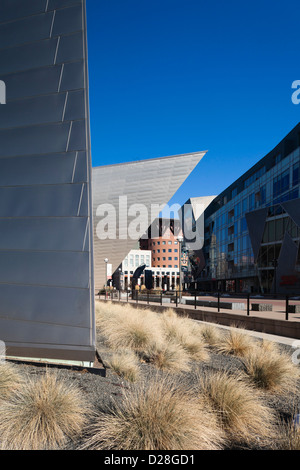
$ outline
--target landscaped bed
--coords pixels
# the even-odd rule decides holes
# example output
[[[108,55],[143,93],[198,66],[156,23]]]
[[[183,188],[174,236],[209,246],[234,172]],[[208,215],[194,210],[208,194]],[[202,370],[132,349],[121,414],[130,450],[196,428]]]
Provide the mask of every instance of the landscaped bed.
[[[147,308],[136,309],[127,304],[118,304],[98,301],[96,307],[97,349],[107,370],[106,377],[83,370],[55,369],[5,361],[0,364],[0,449],[11,449],[183,450],[262,449],[300,449],[300,431],[293,422],[300,408],[299,393],[299,368],[292,359],[293,350],[287,347],[255,338],[237,326],[227,329],[181,317],[171,308],[159,314]]]

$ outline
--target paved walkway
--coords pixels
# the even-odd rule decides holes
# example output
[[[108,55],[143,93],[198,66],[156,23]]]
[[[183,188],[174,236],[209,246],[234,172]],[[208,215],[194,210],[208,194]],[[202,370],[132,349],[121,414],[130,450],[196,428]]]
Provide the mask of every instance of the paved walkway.
[[[282,320],[286,320],[286,304],[285,300],[254,298],[254,297],[250,299],[250,308],[249,315],[263,318]],[[247,300],[243,298],[224,297],[226,296],[220,298],[220,303],[229,303],[244,304],[244,309],[236,309],[220,308],[220,312],[233,315],[243,315],[247,316]],[[194,302],[194,297],[182,296],[183,303],[177,305],[187,309],[195,309]],[[256,303],[272,304],[272,311],[256,311],[252,310],[252,304],[258,304]],[[217,302],[217,297],[207,296],[197,296],[197,301],[201,301],[208,302],[208,301]],[[208,312],[218,312],[216,307],[203,306],[197,305],[196,310],[204,310]],[[289,312],[288,317],[288,321],[300,321],[300,313],[293,313]],[[289,301],[289,305],[300,305],[300,300],[291,299]],[[163,303],[162,305],[166,307],[176,308],[176,304],[172,302],[173,303]],[[148,302],[143,300],[138,300],[138,304],[147,305]],[[154,302],[149,301],[149,306],[150,305],[160,305],[160,301]],[[121,298],[121,301],[127,302],[127,297],[126,294]],[[192,306],[183,302],[187,300],[193,302]],[[136,300],[129,299],[129,302],[136,303]],[[113,300],[118,300],[118,294],[116,294],[116,298]],[[105,296],[100,296],[101,299],[105,299]]]

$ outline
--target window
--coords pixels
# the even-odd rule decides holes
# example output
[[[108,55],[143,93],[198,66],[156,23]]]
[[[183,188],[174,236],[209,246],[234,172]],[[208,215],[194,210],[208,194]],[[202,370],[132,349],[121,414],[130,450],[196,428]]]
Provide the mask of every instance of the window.
[[[169,254],[171,251],[172,253],[172,249],[168,249]]]
[[[241,226],[242,232],[248,231],[247,230],[247,222],[245,217],[243,217],[242,220],[242,228]]]
[[[293,186],[295,186],[299,184],[299,172],[300,164],[299,162],[293,165]]]
[[[161,243],[164,245],[167,243],[164,241]]]
[[[172,259],[172,257],[168,257],[168,260],[171,261]]]
[[[242,213],[245,214],[243,213],[247,212],[248,208],[248,202],[246,197],[242,202]]]
[[[254,209],[255,207],[255,194],[253,193],[249,195],[249,209],[250,211]]]
[[[166,251],[166,249],[163,249],[162,252],[165,253]]]
[[[235,216],[236,218],[240,217],[241,211],[241,204],[240,202],[235,206],[234,213],[235,211]]]
[[[290,181],[289,169],[277,176],[273,179],[273,197],[277,197],[278,196],[289,189],[289,179]]]
[[[173,249],[175,250],[173,251],[177,253],[178,251],[178,249]]]
[[[168,244],[171,245],[172,243],[172,241],[168,241]]]
[[[177,261],[178,259],[178,257],[174,257],[174,260]]]

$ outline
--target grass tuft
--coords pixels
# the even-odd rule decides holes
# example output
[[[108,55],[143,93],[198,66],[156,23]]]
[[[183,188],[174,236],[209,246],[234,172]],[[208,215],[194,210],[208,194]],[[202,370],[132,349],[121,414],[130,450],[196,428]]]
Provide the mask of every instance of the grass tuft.
[[[224,335],[222,339],[219,343],[217,347],[217,351],[222,354],[227,355],[234,355],[239,357],[243,357],[247,354],[252,350],[255,343],[252,337],[245,332],[239,330],[235,328],[230,328],[230,330]]]
[[[4,361],[0,361],[0,400],[6,399],[13,393],[20,388],[23,383],[24,379],[15,365]]]
[[[191,394],[170,380],[169,376],[158,376],[146,383],[139,383],[136,387],[124,392],[123,399],[119,401],[106,413],[102,412],[98,415],[96,420],[89,430],[89,435],[82,448],[93,450],[161,450],[220,450],[224,444],[224,436],[222,431],[218,426],[214,416],[205,411]]]
[[[139,363],[138,359],[136,355],[133,351],[129,350],[120,350],[122,351],[117,351],[113,353],[111,357],[107,361],[107,365],[118,375],[131,382],[135,382],[140,377]]]
[[[220,422],[224,430],[228,436],[230,442],[255,443],[259,443],[260,446],[269,443],[275,434],[275,416],[272,410],[264,404],[252,386],[246,383],[242,375],[232,375],[225,371],[216,371],[218,372],[207,373],[198,377],[198,386],[199,394],[217,414]]]
[[[51,374],[47,371],[39,380],[28,377],[25,385],[19,390],[11,395],[9,399],[0,403],[0,449],[5,450],[52,450],[64,447],[68,439],[74,439],[80,435],[86,420],[88,409],[83,402],[80,391],[69,383],[61,379],[55,374]]]
[[[242,360],[245,372],[251,381],[256,387],[265,391],[280,393],[284,393],[288,391],[293,392],[295,389],[299,375],[299,369],[294,365],[290,356],[284,353],[280,353],[274,349],[271,350],[257,347],[244,356]]]

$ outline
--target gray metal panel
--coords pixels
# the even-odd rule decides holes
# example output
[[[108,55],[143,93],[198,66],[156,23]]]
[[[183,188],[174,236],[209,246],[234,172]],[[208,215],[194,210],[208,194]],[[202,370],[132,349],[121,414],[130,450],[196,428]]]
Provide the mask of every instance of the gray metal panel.
[[[62,217],[52,218],[46,217],[42,218],[38,217],[32,219],[29,224],[27,218],[18,218],[0,219],[0,250],[30,250],[65,251],[82,251],[84,247],[87,222],[85,217]]]
[[[0,0],[0,79],[5,81],[7,88],[7,104],[0,107],[0,330],[0,339],[5,342],[10,355],[93,361],[95,356],[95,337],[93,271],[93,249],[91,228],[91,163],[89,131],[85,1]]]
[[[300,200],[299,198],[297,199],[285,202],[282,202],[281,205],[283,208],[292,219],[299,228],[300,226]]]
[[[40,13],[45,12],[46,7],[47,3],[47,0],[32,0],[28,1],[20,0],[1,0],[0,7],[0,14],[1,22],[4,22],[21,18],[31,15]]]
[[[77,33],[70,35],[61,37],[59,41],[59,47],[57,53],[56,59],[56,63],[75,61],[84,58],[84,46],[83,37],[82,33]]]
[[[127,234],[128,226],[126,220],[121,221],[120,225],[117,223],[117,230],[115,239],[100,240],[97,231],[98,223],[104,218],[97,215],[97,208],[103,204],[111,204],[115,209],[117,222],[118,222],[120,213],[124,215],[124,211],[136,203],[143,204],[148,212],[147,221],[140,226],[140,238],[158,216],[162,206],[166,205],[206,153],[205,151],[196,153],[146,160],[117,165],[111,165],[93,168],[93,207],[94,229],[95,288],[99,289],[103,287],[105,280],[105,266],[104,259],[108,257],[114,271],[120,264],[129,252],[137,243],[139,238],[134,239]],[[119,208],[119,196],[127,197],[127,206],[124,210]],[[125,239],[119,236],[123,231],[127,232]],[[128,224],[133,219],[128,216]]]
[[[40,40],[49,38],[53,19],[53,12],[44,14],[31,16],[11,22],[0,24],[0,39],[1,49],[20,45]]]
[[[298,246],[294,242],[290,235],[286,231],[280,252],[278,260],[278,265],[276,275],[276,293],[285,293],[286,289],[285,285],[281,285],[283,276],[288,276],[295,275],[295,269],[298,251]],[[272,291],[275,292],[275,278],[274,276]]]
[[[29,156],[25,158],[23,156],[7,158],[0,158],[0,187],[11,186],[38,185],[49,184],[70,183],[74,181],[86,181],[86,168],[83,168],[86,163],[86,155],[81,151],[79,155],[77,152],[64,153]],[[28,167],[32,170],[28,173]]]
[[[33,126],[0,130],[0,139],[1,143],[0,152],[0,157],[41,154],[46,153],[54,153],[63,152],[67,150],[68,139],[70,134],[71,124],[66,122],[59,122],[45,125]]]
[[[54,64],[55,57],[59,41],[58,37],[41,41],[1,50],[0,51],[0,75],[32,69],[38,67],[48,66]]]
[[[56,93],[58,89],[63,65],[59,63],[59,65],[40,68],[11,74],[5,76],[5,80],[7,91],[7,101],[14,100],[20,98],[29,97],[51,93]],[[62,91],[69,90],[67,88]],[[2,110],[2,111],[4,115],[4,110]]]
[[[246,214],[245,216],[246,218],[248,229],[255,261],[256,261],[258,256],[260,247],[262,240],[265,227],[265,224],[268,212],[268,208],[264,208]]]

